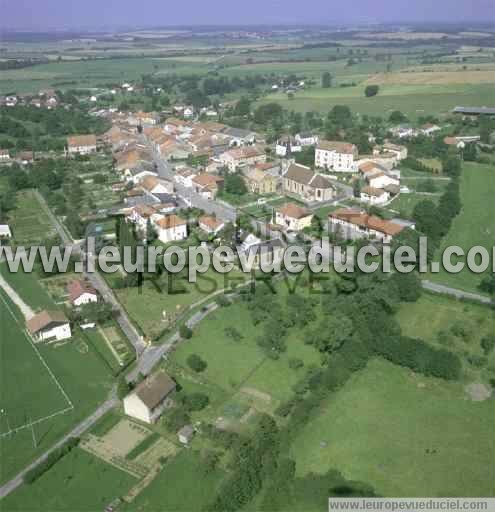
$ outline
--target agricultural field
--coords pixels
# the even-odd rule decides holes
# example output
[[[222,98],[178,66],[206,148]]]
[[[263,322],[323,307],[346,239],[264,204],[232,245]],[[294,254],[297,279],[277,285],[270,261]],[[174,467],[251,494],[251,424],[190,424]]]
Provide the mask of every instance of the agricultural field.
[[[381,87],[377,96],[366,98],[364,94],[365,85],[361,84],[355,87],[334,87],[329,89],[313,88],[295,93],[294,98],[290,99],[284,93],[277,93],[266,96],[260,103],[265,103],[274,101],[280,104],[285,108],[303,113],[307,111],[325,112],[330,110],[334,105],[341,104],[349,106],[352,111],[369,115],[386,116],[395,110],[399,110],[414,121],[420,116],[445,113],[460,104],[471,105],[490,105],[493,100],[493,87],[488,84],[479,84],[469,85],[465,84],[427,85],[386,85]]]
[[[412,192],[410,193],[401,193],[388,204],[386,208],[393,213],[395,212],[400,217],[407,219],[412,219],[412,215],[415,207],[418,203],[426,199],[430,200],[438,204],[440,197],[440,193],[432,195],[425,195]],[[409,186],[409,182],[407,182],[407,186]]]
[[[442,242],[440,253],[449,246],[459,246],[466,251],[475,246],[485,246],[491,253],[493,243],[491,243],[495,237],[495,217],[493,213],[493,209],[486,206],[492,204],[495,191],[495,174],[493,166],[474,163],[464,162],[461,180],[461,195],[462,211],[454,220],[450,231]],[[440,272],[428,274],[428,278],[435,282],[472,292],[479,292],[478,286],[484,275],[475,274],[466,268],[461,272],[456,274],[449,274],[441,267]]]
[[[55,234],[55,232],[50,220],[42,208],[34,192],[30,190],[26,191],[18,192],[17,197],[16,209],[10,215],[10,223],[15,242],[19,245],[35,245],[40,243]]]
[[[492,434],[495,417],[495,403],[492,399],[479,403],[468,400],[463,385],[424,377],[379,359],[370,361],[365,369],[355,374],[343,388],[327,400],[313,421],[309,422],[293,443],[291,454],[296,460],[296,471],[300,476],[310,472],[323,473],[335,467],[348,479],[363,481],[372,485],[378,494],[388,496],[492,496],[495,468],[491,462],[495,456],[495,442]]]
[[[134,477],[102,461],[79,448],[75,448],[52,468],[32,484],[23,486],[2,501],[2,511],[7,512],[37,510],[63,511],[72,510],[92,512],[96,510],[102,510],[114,500],[125,494],[136,481]]]

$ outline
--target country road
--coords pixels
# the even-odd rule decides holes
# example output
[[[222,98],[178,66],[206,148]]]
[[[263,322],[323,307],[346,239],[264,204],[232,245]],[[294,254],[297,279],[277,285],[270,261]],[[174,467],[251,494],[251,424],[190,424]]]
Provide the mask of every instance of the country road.
[[[422,280],[422,287],[427,290],[437,293],[451,296],[460,299],[466,299],[476,301],[485,304],[495,304],[489,297],[474,293],[468,292],[432,282],[427,280]]]

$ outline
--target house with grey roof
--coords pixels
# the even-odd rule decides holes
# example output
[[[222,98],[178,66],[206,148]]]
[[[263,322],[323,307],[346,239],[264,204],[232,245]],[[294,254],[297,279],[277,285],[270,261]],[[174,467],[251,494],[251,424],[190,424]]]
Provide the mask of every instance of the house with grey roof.
[[[298,198],[306,202],[321,202],[331,200],[336,194],[336,189],[330,179],[324,175],[315,172],[311,168],[294,163],[289,166],[282,178],[284,192],[298,196]]]

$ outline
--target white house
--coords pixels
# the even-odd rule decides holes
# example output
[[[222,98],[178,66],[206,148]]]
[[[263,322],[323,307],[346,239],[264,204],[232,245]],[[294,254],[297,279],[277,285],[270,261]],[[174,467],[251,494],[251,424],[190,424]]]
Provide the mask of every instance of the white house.
[[[177,433],[179,441],[181,444],[188,445],[192,440],[194,436],[194,428],[190,425],[185,425]]]
[[[88,135],[81,135],[69,136],[67,139],[67,150],[69,155],[78,154],[85,155],[97,152],[97,144],[96,137],[93,133]]]
[[[293,153],[301,152],[302,148],[300,144],[296,141],[290,137],[283,137],[276,142],[276,155],[281,157],[285,157]]]
[[[301,231],[306,227],[310,227],[313,216],[313,213],[309,210],[294,203],[288,203],[276,209],[275,219],[275,223],[290,231]]]
[[[173,183],[169,181],[157,178],[156,176],[148,175],[141,180],[140,184],[141,188],[148,194],[172,194],[174,191]]]
[[[44,310],[29,319],[26,323],[27,329],[35,341],[36,342],[40,342],[47,341],[51,342],[64,340],[71,337],[71,330],[69,322],[64,313],[60,311],[48,311]]]
[[[98,302],[98,296],[96,290],[85,282],[80,280],[74,280],[69,283],[68,288],[69,297],[70,301],[74,306],[78,307],[84,304],[94,303]]]
[[[312,146],[318,144],[319,138],[317,135],[314,135],[310,133],[301,133],[295,135],[295,139],[297,143],[301,146]]]
[[[407,158],[408,154],[408,150],[406,146],[390,143],[387,143],[383,144],[382,149],[385,153],[390,153],[394,154],[399,161]]]
[[[165,409],[170,403],[169,395],[176,389],[176,384],[165,372],[161,371],[148,377],[134,388],[134,390],[126,396],[123,400],[124,411],[127,415],[149,424],[155,423],[162,414]]]
[[[175,214],[157,217],[153,216],[152,221],[157,233],[158,238],[161,242],[166,243],[173,241],[179,241],[187,238],[187,221],[181,218],[176,215]]]
[[[353,144],[345,142],[323,140],[318,143],[315,150],[315,167],[322,168],[339,172],[356,172],[356,161],[358,157],[358,152],[357,147]]]
[[[209,234],[216,234],[220,231],[225,227],[225,223],[215,217],[208,215],[202,215],[198,220],[198,224],[200,228],[204,231]]]
[[[420,128],[420,131],[423,135],[428,136],[432,135],[432,134],[441,130],[440,126],[431,123],[427,123]]]
[[[10,160],[10,156],[9,151],[8,149],[0,149],[0,162],[5,162]]]
[[[12,233],[10,228],[9,225],[5,224],[0,224],[0,239],[3,239],[12,238]]]
[[[361,190],[360,197],[361,201],[366,202],[372,205],[380,205],[386,203],[390,198],[390,193],[382,189],[369,186],[365,187]]]
[[[189,188],[193,187],[193,178],[198,174],[192,168],[185,167],[181,168],[178,168],[175,170],[174,179],[175,182]]]
[[[398,126],[394,127],[389,130],[392,135],[400,139],[414,137],[416,134],[415,130],[411,127],[407,126]]]

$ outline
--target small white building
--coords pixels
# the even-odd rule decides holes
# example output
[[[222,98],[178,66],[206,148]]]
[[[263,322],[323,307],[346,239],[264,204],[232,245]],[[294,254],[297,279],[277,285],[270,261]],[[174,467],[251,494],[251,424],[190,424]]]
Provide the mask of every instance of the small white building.
[[[178,432],[178,438],[180,443],[186,445],[188,445],[192,440],[194,436],[194,428],[190,425],[184,425]]]
[[[161,371],[149,377],[136,386],[136,388],[123,399],[124,412],[129,416],[149,424],[155,423],[169,404],[169,396],[176,388],[176,384],[165,372]]]
[[[361,201],[366,202],[372,205],[381,205],[386,203],[390,198],[390,194],[385,190],[380,188],[376,188],[369,186],[365,187],[361,190],[360,197]]]
[[[295,139],[297,143],[301,146],[312,146],[318,144],[319,140],[319,137],[310,133],[300,133],[295,135]]]
[[[12,234],[9,225],[5,224],[0,224],[0,239],[8,239],[12,238]]]
[[[10,160],[10,156],[9,151],[8,149],[0,149],[0,162],[6,162]]]
[[[97,152],[97,144],[96,137],[93,133],[88,135],[81,135],[69,136],[67,139],[67,151],[69,155],[77,154],[81,155],[85,155]]]
[[[161,216],[157,218],[152,217],[153,224],[157,232],[158,239],[163,243],[168,243],[174,241],[179,241],[187,238],[187,221],[173,214],[171,215]]]
[[[277,141],[275,149],[277,156],[281,157],[285,157],[290,155],[293,153],[301,152],[302,148],[300,144],[296,141],[290,137],[283,137]]]
[[[297,232],[311,226],[313,215],[311,211],[294,203],[287,203],[276,210],[275,221],[276,224],[282,226],[287,230]]]
[[[224,228],[225,226],[224,222],[220,220],[215,217],[208,215],[202,215],[198,220],[199,227],[205,232],[209,234],[216,234]]]
[[[96,290],[85,282],[80,280],[74,280],[69,283],[68,288],[69,297],[70,301],[74,306],[79,307],[85,304],[94,303],[98,302],[98,296]]]
[[[28,330],[35,342],[52,342],[59,341],[71,338],[71,330],[69,322],[64,313],[60,311],[50,311],[44,310],[29,319],[26,323],[27,330]]]

